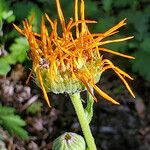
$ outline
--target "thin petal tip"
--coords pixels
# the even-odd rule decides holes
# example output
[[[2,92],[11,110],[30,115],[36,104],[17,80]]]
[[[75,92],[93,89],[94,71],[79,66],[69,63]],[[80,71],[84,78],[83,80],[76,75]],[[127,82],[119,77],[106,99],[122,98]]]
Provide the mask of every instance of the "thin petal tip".
[[[132,95],[132,96],[135,100],[135,95],[133,94]]]
[[[120,105],[120,103],[116,101],[112,104]]]

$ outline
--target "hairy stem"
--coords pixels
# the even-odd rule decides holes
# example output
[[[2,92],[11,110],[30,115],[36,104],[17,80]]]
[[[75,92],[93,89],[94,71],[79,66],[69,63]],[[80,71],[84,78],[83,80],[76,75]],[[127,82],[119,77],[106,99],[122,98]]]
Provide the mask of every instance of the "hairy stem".
[[[88,150],[96,150],[96,147],[95,142],[90,129],[88,121],[85,114],[83,106],[81,101],[80,94],[81,93],[74,93],[76,94],[71,94],[69,95],[73,104],[74,107],[80,123],[82,131],[84,135],[88,148]]]

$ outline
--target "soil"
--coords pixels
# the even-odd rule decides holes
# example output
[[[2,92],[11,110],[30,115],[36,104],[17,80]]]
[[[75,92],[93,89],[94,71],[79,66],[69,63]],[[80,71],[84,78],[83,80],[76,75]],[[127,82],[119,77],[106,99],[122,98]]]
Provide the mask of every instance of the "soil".
[[[38,88],[34,82],[30,81],[28,85],[25,85],[25,80],[29,72],[22,67],[19,63],[13,70],[8,77],[0,77],[0,100],[3,105],[7,106],[11,106],[16,108],[18,114],[27,122],[27,126],[25,128],[29,133],[29,140],[22,140],[15,136],[10,137],[7,132],[2,128],[0,128],[0,134],[3,135],[4,140],[0,142],[0,146],[6,147],[9,150],[51,150],[53,140],[65,132],[74,132],[83,135],[75,113],[68,95],[62,94],[57,95],[49,92],[49,96],[54,106],[50,109],[47,105],[42,95],[42,91]],[[150,150],[150,100],[149,102],[150,97],[149,93],[150,87],[150,83],[137,76],[135,80],[130,83],[136,96],[135,100],[132,98],[122,84],[112,73],[113,72],[109,72],[104,74],[101,78],[100,82],[97,84],[98,86],[120,102],[120,105],[114,105],[108,102],[101,97],[96,93],[95,94],[98,99],[98,102],[94,104],[94,113],[93,118],[91,124],[91,128],[98,150]],[[37,101],[43,103],[42,109],[35,114],[30,114],[26,111],[29,106],[33,103]],[[85,101],[85,92],[82,92],[83,98]]]

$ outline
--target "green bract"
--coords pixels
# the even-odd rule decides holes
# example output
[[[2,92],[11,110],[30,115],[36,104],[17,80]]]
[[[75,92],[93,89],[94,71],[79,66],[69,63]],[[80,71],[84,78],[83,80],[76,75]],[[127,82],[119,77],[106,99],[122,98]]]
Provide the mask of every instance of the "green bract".
[[[49,69],[49,65],[48,68],[41,68],[41,74],[44,86],[47,92],[52,92],[57,94],[62,93],[66,93],[70,94],[86,90],[86,88],[84,84],[81,80],[76,77],[74,78],[71,73],[70,70],[66,70],[65,72],[61,72],[60,74],[59,70],[57,70],[57,74],[54,79],[53,75],[52,77]],[[100,79],[100,77],[101,73],[99,72],[100,68],[101,67],[96,65],[98,64],[93,64],[94,83],[96,84]],[[84,74],[86,68],[82,67],[78,70],[78,73]],[[37,82],[39,86],[38,80],[35,75],[36,84]],[[87,65],[87,69],[89,66],[90,65]],[[99,61],[101,61],[100,59]]]

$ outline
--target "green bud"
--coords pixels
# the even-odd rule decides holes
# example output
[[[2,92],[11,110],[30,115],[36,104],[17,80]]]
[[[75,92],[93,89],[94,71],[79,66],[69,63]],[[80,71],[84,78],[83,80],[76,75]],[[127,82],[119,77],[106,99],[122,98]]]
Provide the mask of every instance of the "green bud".
[[[84,140],[83,137],[75,133],[69,132],[67,132],[63,134],[56,139],[53,144],[52,150],[84,150],[86,149],[86,145]]]

